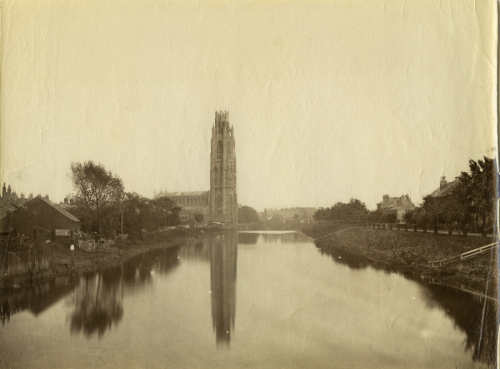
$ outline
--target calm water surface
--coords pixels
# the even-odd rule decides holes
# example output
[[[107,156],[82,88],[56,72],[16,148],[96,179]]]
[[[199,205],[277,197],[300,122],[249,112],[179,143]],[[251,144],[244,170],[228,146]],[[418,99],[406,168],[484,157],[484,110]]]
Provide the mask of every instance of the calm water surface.
[[[338,251],[327,251],[317,247],[311,239],[299,233],[232,233],[206,238],[184,246],[151,252],[119,265],[83,275],[70,276],[34,287],[1,292],[2,324],[0,331],[0,368],[15,368],[308,368],[469,368],[494,363],[495,343],[493,329],[480,330],[481,323],[494,327],[496,302],[458,290],[411,280],[357,257]]]

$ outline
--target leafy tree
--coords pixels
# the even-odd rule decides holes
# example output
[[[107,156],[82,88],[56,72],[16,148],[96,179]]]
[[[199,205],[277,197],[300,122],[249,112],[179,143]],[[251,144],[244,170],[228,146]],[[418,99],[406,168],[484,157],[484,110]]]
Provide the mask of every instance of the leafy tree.
[[[453,190],[451,201],[453,201],[452,210],[454,219],[461,225],[464,236],[467,236],[467,224],[471,224],[472,216],[475,211],[473,196],[473,186],[470,175],[468,173],[462,172],[457,185]]]
[[[313,218],[318,221],[328,220],[329,218],[329,210],[331,209],[325,208],[320,208],[314,213]]]
[[[258,214],[256,210],[248,206],[243,206],[238,209],[238,222],[241,223],[255,223],[259,222],[259,219]]]
[[[367,220],[370,222],[377,223],[382,222],[382,221],[384,214],[382,210],[378,209],[376,209],[378,210],[370,211],[367,216]]]
[[[103,218],[112,214],[111,208],[118,205],[123,195],[124,189],[122,181],[119,177],[106,170],[102,164],[95,164],[92,160],[82,163],[75,162],[71,164],[71,170],[69,176],[71,179],[73,188],[75,192],[70,199],[71,203],[83,217],[90,219],[93,228],[102,233],[103,229]]]
[[[383,222],[386,223],[396,223],[397,221],[397,215],[395,212],[392,212],[384,214],[383,218]]]
[[[429,196],[424,197],[422,206],[429,221],[433,226],[434,234],[438,234],[438,225],[441,219],[440,219],[442,211],[442,202],[440,197],[436,197],[428,195]]]
[[[470,194],[474,205],[474,209],[481,219],[481,229],[484,236],[486,235],[486,224],[488,218],[492,219],[496,201],[495,180],[495,172],[496,170],[493,159],[490,159],[484,156],[484,160],[478,160],[476,163],[473,159],[469,161],[470,172],[471,172],[469,179],[469,194]]]
[[[403,216],[403,220],[408,224],[415,224],[416,220],[415,217],[415,210],[409,210],[405,212]]]
[[[163,197],[153,200],[143,197],[136,193],[125,193],[122,206],[123,212],[124,232],[128,234],[131,239],[142,239],[142,230],[153,231],[166,225],[175,225],[179,223],[179,213],[181,209],[169,198]]]
[[[349,219],[360,220],[364,220],[369,212],[365,204],[358,199],[351,198],[349,202],[343,206],[344,210],[343,212],[344,217],[345,217]]]
[[[196,214],[195,213],[194,218],[198,223],[202,223],[204,221],[204,217],[203,214],[199,213],[201,214]]]
[[[369,212],[364,203],[357,199],[351,198],[348,203],[337,202],[330,208],[323,209],[323,207],[315,212],[314,217],[317,220],[343,221],[348,220],[365,220]]]
[[[422,206],[415,208],[413,215],[414,220],[415,218],[415,223],[416,225],[420,225],[423,227],[423,231],[426,232],[427,230],[427,225],[429,221],[429,217],[425,210]]]
[[[178,225],[180,221],[179,216],[181,209],[174,201],[167,197],[161,197],[152,201],[152,205],[161,213],[161,217],[162,221],[159,226],[165,225],[169,226],[173,226]]]

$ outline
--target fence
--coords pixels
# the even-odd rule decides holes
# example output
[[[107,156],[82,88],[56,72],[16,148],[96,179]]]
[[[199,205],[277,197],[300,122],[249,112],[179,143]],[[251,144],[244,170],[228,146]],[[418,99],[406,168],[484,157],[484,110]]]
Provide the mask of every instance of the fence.
[[[498,243],[495,242],[472,250],[443,259],[433,261],[429,261],[432,267],[435,265],[441,266],[469,259],[491,250],[498,247]]]
[[[414,224],[400,223],[385,223],[363,222],[360,221],[356,224],[363,224],[367,227],[372,228],[386,229],[402,231],[420,232],[427,233],[434,233],[434,225],[422,226],[418,226]],[[442,234],[455,235],[464,235],[464,232],[460,225],[455,225],[451,228],[440,225],[437,229],[438,233]],[[468,226],[466,229],[466,235],[477,236],[482,235],[479,233],[473,233],[471,229]],[[486,236],[493,236],[492,230],[488,230],[489,232]]]
[[[93,241],[85,241],[79,240],[78,243],[78,248],[84,251],[89,252],[94,252],[95,250],[95,242]]]
[[[2,242],[0,248],[0,270],[2,270],[1,278],[28,273],[34,273],[48,269],[49,267],[51,255],[50,248],[42,244],[9,245],[5,242]]]

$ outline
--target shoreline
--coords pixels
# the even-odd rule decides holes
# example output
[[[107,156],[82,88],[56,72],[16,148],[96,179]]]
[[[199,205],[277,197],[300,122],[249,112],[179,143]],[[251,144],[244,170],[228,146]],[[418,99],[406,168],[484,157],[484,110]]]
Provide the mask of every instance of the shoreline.
[[[119,262],[124,262],[138,255],[143,254],[151,250],[169,248],[192,242],[201,237],[212,235],[223,234],[232,231],[234,228],[204,227],[189,229],[178,229],[170,231],[166,233],[154,233],[146,234],[143,240],[126,240],[120,245],[120,241],[116,241],[113,247],[106,249],[99,249],[92,253],[81,250],[77,248],[73,251],[67,246],[52,242],[45,247],[50,247],[52,255],[49,268],[32,275],[28,273],[19,274],[5,277],[0,280],[0,289],[5,288],[17,288],[45,282],[72,273],[80,273],[97,268],[104,267]]]
[[[461,289],[468,288],[485,295],[497,297],[496,278],[497,274],[496,251],[486,253],[474,260],[444,266],[440,268],[431,267],[428,261],[437,260],[493,242],[490,237],[465,238],[458,236],[451,236],[416,233],[383,229],[376,229],[350,225],[308,225],[299,229],[294,227],[275,231],[296,231],[312,238],[317,247],[327,252],[337,250],[365,258],[372,264],[379,264],[385,269],[430,282]],[[226,233],[234,230],[256,232],[270,230],[251,227],[221,228],[215,227],[203,227],[190,229],[180,229],[171,231],[166,234],[152,233],[145,235],[143,240],[125,240],[121,246],[119,240],[108,250],[101,250],[91,253],[77,249],[70,251],[68,247],[55,243],[48,244],[51,249],[52,255],[49,269],[40,272],[32,276],[28,273],[11,276],[0,280],[0,288],[16,288],[43,282],[72,273],[79,273],[125,261],[154,249],[165,249],[192,242],[201,237]]]
[[[317,246],[327,252],[334,252],[335,249],[366,258],[372,263],[381,264],[386,269],[432,283],[445,285],[455,288],[473,290],[487,296],[492,296],[496,299],[498,295],[496,282],[497,278],[497,252],[493,250],[481,255],[474,259],[438,267],[432,267],[428,262],[439,260],[494,242],[491,237],[478,237],[470,238],[429,233],[416,233],[409,231],[395,231],[384,229],[376,229],[351,225],[311,225],[302,229],[302,233],[312,238]]]

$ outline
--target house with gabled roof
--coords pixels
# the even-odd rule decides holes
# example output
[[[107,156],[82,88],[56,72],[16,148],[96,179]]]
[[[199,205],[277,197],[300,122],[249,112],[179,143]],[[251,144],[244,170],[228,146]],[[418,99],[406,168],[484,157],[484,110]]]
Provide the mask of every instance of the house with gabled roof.
[[[451,182],[447,182],[445,176],[442,176],[440,182],[440,186],[436,190],[432,192],[429,196],[436,197],[440,197],[445,196],[451,194],[451,193],[456,186],[460,183],[460,181],[459,177],[455,177],[455,180]]]
[[[79,219],[47,198],[37,196],[24,204],[0,220],[0,228],[8,231],[15,230],[18,235],[24,235],[32,240],[39,231],[47,235],[51,240],[65,244],[75,242],[80,230],[81,223]]]
[[[377,204],[377,210],[381,210],[385,213],[392,213],[396,214],[397,220],[402,221],[405,213],[410,210],[413,210],[415,207],[408,195],[403,195],[399,197],[391,197],[388,195],[383,195],[383,200]]]

